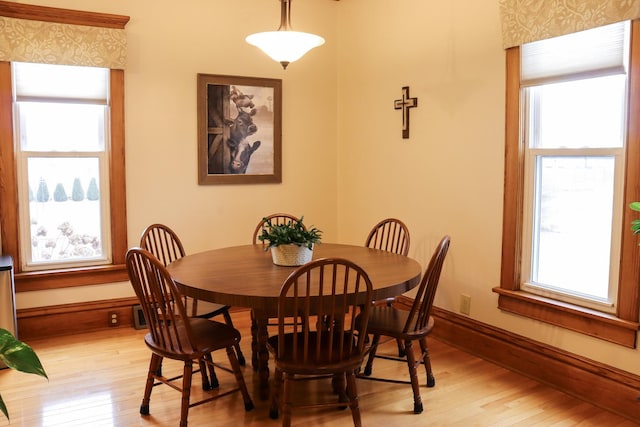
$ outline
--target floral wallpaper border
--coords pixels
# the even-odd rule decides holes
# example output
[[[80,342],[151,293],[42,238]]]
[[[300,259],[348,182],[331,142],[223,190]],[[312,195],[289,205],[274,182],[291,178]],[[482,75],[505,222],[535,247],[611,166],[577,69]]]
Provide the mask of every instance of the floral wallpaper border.
[[[55,23],[6,17],[0,17],[0,61],[34,62],[51,64],[91,66],[115,69],[124,69],[126,64],[127,43],[125,30],[78,25]]]
[[[563,35],[617,22],[640,17],[640,0],[499,0],[502,21],[503,45],[504,49],[525,43]]]

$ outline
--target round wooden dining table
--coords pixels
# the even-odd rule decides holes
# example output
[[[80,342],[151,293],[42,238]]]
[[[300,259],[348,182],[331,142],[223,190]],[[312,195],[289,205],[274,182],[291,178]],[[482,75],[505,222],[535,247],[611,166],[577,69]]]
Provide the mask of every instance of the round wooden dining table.
[[[169,265],[168,269],[183,294],[196,299],[231,306],[251,308],[253,318],[252,333],[253,367],[258,371],[260,384],[260,398],[267,399],[269,395],[269,385],[268,352],[266,346],[268,335],[268,319],[277,317],[279,295],[282,284],[296,267],[286,267],[273,264],[270,252],[265,250],[262,244],[247,245],[221,248],[185,256]],[[314,246],[313,259],[322,258],[345,258],[357,264],[365,270],[371,279],[373,287],[373,300],[380,300],[395,296],[410,290],[418,284],[421,276],[421,267],[418,262],[408,257],[381,250],[361,246],[329,243],[321,243]]]

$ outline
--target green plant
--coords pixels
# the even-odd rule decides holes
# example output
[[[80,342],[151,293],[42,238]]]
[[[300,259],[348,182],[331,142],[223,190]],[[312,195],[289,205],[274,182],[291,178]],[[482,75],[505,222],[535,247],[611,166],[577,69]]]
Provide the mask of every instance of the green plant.
[[[48,379],[47,375],[38,357],[32,348],[25,343],[18,340],[7,330],[0,328],[0,360],[6,364],[10,368],[22,372],[35,374]],[[0,395],[0,409],[9,420],[8,410]]]
[[[632,221],[632,225],[631,230],[632,230],[634,234],[640,234],[640,219],[636,219]],[[630,208],[635,211],[639,211],[640,213],[640,202],[633,202],[630,204]]]
[[[306,229],[303,223],[303,216],[298,221],[291,221],[281,224],[272,224],[271,219],[263,218],[263,225],[262,234],[257,238],[263,242],[267,241],[268,245],[264,248],[266,250],[272,247],[289,244],[293,244],[299,246],[305,246],[312,249],[314,243],[320,243],[322,231],[314,227]]]

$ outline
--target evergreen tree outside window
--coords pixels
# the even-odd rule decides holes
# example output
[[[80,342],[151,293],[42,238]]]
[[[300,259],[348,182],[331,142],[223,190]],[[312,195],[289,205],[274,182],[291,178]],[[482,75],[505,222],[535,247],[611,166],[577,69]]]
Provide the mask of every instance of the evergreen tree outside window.
[[[95,201],[99,200],[100,196],[99,188],[94,177],[90,181],[89,186],[87,192],[87,200],[94,201]]]
[[[49,191],[46,182],[41,178],[39,182],[36,198],[37,203],[38,202],[45,202],[49,201],[50,196],[49,195]]]
[[[68,198],[65,190],[63,185],[60,183],[58,183],[54,191],[54,201],[59,202],[64,202],[68,200]]]
[[[79,178],[75,178],[74,180],[72,194],[72,200],[75,201],[80,201],[84,200],[85,196],[84,191],[83,189]]]

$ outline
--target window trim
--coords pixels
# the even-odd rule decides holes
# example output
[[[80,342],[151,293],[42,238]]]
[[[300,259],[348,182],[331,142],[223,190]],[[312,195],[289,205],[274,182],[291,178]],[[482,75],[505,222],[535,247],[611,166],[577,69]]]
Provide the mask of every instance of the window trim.
[[[111,221],[112,263],[108,265],[23,272],[20,268],[21,260],[18,227],[19,226],[16,163],[14,150],[12,114],[3,114],[0,120],[0,224],[2,235],[2,253],[12,255],[16,261],[15,281],[17,291],[29,291],[116,282],[127,280],[125,257],[127,245],[126,200],[124,132],[124,70],[111,70],[110,71],[110,83],[111,147],[109,155]],[[12,111],[11,67],[9,62],[2,61],[0,65],[0,111]]]
[[[623,227],[621,239],[621,257],[616,314],[612,315],[528,293],[520,290],[521,272],[524,178],[524,143],[520,135],[520,47],[506,49],[506,103],[505,126],[505,166],[502,249],[502,260],[500,286],[492,289],[499,295],[498,306],[501,310],[551,324],[631,348],[637,348],[637,332],[640,328],[639,315],[640,251],[637,237],[632,234],[628,225],[638,215],[626,208],[623,212]],[[625,208],[631,201],[640,201],[640,120],[628,120],[625,173],[625,184],[623,193]],[[640,20],[633,20],[631,28],[628,117],[640,117]]]

